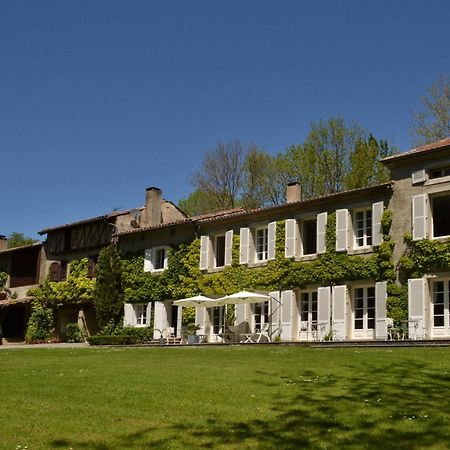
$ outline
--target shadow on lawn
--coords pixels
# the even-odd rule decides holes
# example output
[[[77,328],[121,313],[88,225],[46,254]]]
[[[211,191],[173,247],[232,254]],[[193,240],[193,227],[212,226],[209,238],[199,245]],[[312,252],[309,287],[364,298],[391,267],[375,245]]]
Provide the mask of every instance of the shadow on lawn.
[[[390,365],[378,366],[366,364],[355,366],[355,374],[342,376],[319,372],[299,370],[296,374],[289,377],[273,373],[258,372],[254,382],[260,390],[267,386],[279,386],[280,397],[273,400],[272,419],[259,419],[257,411],[245,421],[225,420],[221,418],[211,418],[202,423],[188,423],[168,424],[166,431],[167,439],[152,440],[153,429],[149,428],[136,433],[122,435],[113,445],[91,442],[52,441],[51,445],[54,449],[60,447],[87,448],[97,450],[108,450],[114,448],[249,448],[272,449],[335,448],[349,447],[358,448],[408,449],[427,448],[447,448],[450,437],[448,418],[450,412],[447,393],[450,385],[450,373],[428,368],[412,360],[403,360],[395,366]],[[161,428],[157,434],[161,436]]]

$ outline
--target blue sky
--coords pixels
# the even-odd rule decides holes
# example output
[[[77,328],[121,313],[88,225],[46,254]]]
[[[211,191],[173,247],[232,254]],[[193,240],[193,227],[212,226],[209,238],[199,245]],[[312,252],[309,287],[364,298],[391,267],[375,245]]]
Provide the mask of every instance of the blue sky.
[[[160,186],[166,199],[176,202],[191,191],[190,176],[201,163],[202,155],[218,141],[237,139],[244,143],[254,143],[274,154],[306,138],[311,122],[340,115],[347,121],[356,120],[377,136],[404,150],[410,148],[411,111],[420,107],[420,98],[440,75],[450,75],[449,1],[286,1],[181,0],[163,1],[44,1],[0,0],[0,149],[3,192],[0,219],[0,235],[18,231],[34,237],[39,229],[144,204],[146,186]]]

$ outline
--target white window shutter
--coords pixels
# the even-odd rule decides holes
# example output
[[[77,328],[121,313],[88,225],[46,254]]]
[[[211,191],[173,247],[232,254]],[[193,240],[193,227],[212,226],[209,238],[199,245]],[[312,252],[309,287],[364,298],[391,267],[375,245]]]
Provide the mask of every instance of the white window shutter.
[[[326,232],[327,216],[327,212],[324,212],[317,215],[317,252],[318,254],[322,254],[326,252]]]
[[[331,287],[319,287],[318,290],[318,340],[324,340],[326,335],[330,332],[330,324],[331,302]]]
[[[243,323],[246,319],[246,311],[245,304],[236,304],[235,307],[235,325],[238,325]]]
[[[250,229],[246,227],[240,229],[240,264],[247,264],[249,263],[250,255],[250,242],[251,238],[250,233]]]
[[[199,326],[201,331],[205,334],[205,326],[206,312],[206,308],[204,307],[196,307],[195,322],[195,324]]]
[[[182,322],[182,312],[183,308],[182,306],[178,306],[177,319],[176,330],[175,334],[177,337],[181,336]]]
[[[123,326],[125,327],[134,326],[136,321],[135,320],[135,314],[133,304],[128,303],[124,303],[124,317]]]
[[[272,339],[276,336],[281,334],[281,318],[280,314],[281,312],[280,291],[274,291],[269,293],[270,298],[270,318],[269,318],[271,326],[271,337]]]
[[[170,247],[165,247],[164,250],[164,261],[163,265],[164,269],[167,269],[168,267],[169,248]]]
[[[270,222],[268,225],[268,260],[274,260],[275,258],[276,246],[276,222]]]
[[[164,302],[156,301],[154,304],[154,338],[157,339],[164,335],[164,331],[166,327],[166,311]]]
[[[341,209],[336,211],[336,251],[348,251],[348,220],[349,222],[348,215],[348,209]]]
[[[148,327],[150,326],[151,314],[152,307],[152,303],[150,301],[147,305],[146,312],[146,321],[145,326]]]
[[[202,235],[200,239],[200,270],[207,270],[208,268],[209,256],[209,246],[210,248],[209,241],[210,241],[209,236],[205,235]]]
[[[291,258],[296,256],[297,238],[297,223],[296,219],[286,219],[285,224],[285,258]]]
[[[153,268],[152,249],[147,249],[145,250],[144,261],[144,272],[149,272],[153,271]]]
[[[420,194],[412,197],[412,214],[413,240],[418,240],[423,239],[427,237],[427,222],[428,194]]]
[[[387,284],[384,280],[384,282],[377,282],[375,285],[375,314],[376,318],[375,331],[375,338],[380,339],[387,340],[387,332],[386,311],[387,289]]]
[[[426,173],[424,169],[418,169],[420,170],[413,171],[412,174],[412,185],[422,183],[426,181]]]
[[[334,335],[334,339],[339,340],[343,340],[347,339],[347,286],[345,285],[333,286],[332,305],[332,327]]]
[[[225,234],[225,266],[230,266],[232,263],[232,258],[233,238],[233,230],[228,230]]]
[[[293,334],[295,329],[295,323],[294,316],[296,311],[295,304],[295,294],[293,290],[287,290],[281,292],[281,338],[286,341],[290,341],[294,338]]]
[[[408,333],[410,339],[423,339],[425,336],[425,308],[426,282],[424,278],[419,278],[417,279],[408,279],[408,304],[409,326]]]
[[[381,227],[381,223],[382,217],[384,210],[384,202],[377,202],[372,204],[372,245],[377,246],[381,245],[383,241],[383,236]]]

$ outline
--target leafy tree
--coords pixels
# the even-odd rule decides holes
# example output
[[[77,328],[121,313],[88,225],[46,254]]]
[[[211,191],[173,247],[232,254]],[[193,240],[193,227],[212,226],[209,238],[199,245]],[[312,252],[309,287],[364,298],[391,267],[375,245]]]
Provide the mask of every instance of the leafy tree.
[[[16,232],[12,232],[8,237],[8,248],[14,248],[26,245],[32,244],[39,241],[30,237],[25,236],[23,233]]]
[[[392,149],[388,146],[387,141],[382,140],[378,141],[371,135],[367,139],[357,141],[353,149],[350,154],[350,169],[345,178],[345,189],[355,189],[378,184],[389,180],[389,171],[379,162],[383,158],[389,156],[393,153]]]
[[[417,145],[425,144],[450,137],[450,79],[445,76],[441,76],[427,91],[427,95],[421,98],[423,109],[422,111],[413,113],[413,117],[414,123],[411,129],[411,133]]]
[[[239,196],[243,186],[243,179],[244,149],[239,141],[234,141],[227,144],[219,142],[216,147],[205,154],[201,168],[195,171],[192,180],[194,187],[215,199],[215,208],[224,210],[233,208],[237,206]]]
[[[46,305],[42,302],[33,302],[31,309],[31,313],[26,333],[26,342],[36,342],[47,341],[53,337],[54,331],[54,324],[53,311],[51,307]]]
[[[116,247],[111,244],[100,252],[96,268],[96,286],[94,294],[94,299],[97,321],[100,328],[104,327],[108,322],[113,321],[116,325],[120,322],[123,314],[124,294],[123,289],[122,278],[121,259]]]
[[[191,193],[188,197],[179,201],[178,205],[180,209],[188,215],[192,217],[193,216],[204,214],[211,212],[216,211],[218,207],[216,200],[213,194],[205,192],[199,189],[197,189]]]

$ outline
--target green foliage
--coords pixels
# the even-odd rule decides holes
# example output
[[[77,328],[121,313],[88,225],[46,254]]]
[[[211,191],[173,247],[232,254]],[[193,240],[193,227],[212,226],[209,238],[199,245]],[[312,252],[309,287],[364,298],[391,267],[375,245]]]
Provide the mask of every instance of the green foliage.
[[[0,271],[0,290],[1,292],[4,288],[6,284],[8,277],[7,273],[3,272]]]
[[[42,302],[47,302],[55,306],[60,306],[66,304],[79,304],[87,302],[92,302],[96,282],[88,277],[88,259],[84,258],[80,260],[75,260],[70,263],[70,271],[66,281],[56,282],[52,282],[48,276],[43,286],[36,288],[30,289],[28,295],[32,296]]]
[[[88,342],[92,345],[127,345],[151,342],[153,339],[153,329],[144,327],[126,327],[114,326],[110,323],[109,325],[103,328],[99,334],[88,338]]]
[[[7,243],[9,249],[32,244],[38,242],[36,239],[25,236],[23,233],[16,232],[12,232],[8,237]]]
[[[77,323],[69,323],[66,327],[66,332],[64,338],[65,342],[72,343],[80,343],[85,342],[85,337],[83,332],[80,328]]]
[[[123,314],[124,295],[122,279],[122,266],[120,257],[116,247],[111,244],[100,252],[96,269],[96,283],[94,295],[94,300],[98,325],[101,327],[108,323],[112,319],[116,324],[121,321]]]
[[[405,241],[408,247],[406,253],[400,260],[400,266],[402,279],[423,277],[423,275],[437,271],[450,271],[450,240],[441,241],[426,239],[417,241],[413,241],[410,235],[405,235]]]
[[[54,328],[53,309],[41,302],[35,301],[32,305],[30,318],[28,323],[28,327],[26,333],[26,340],[28,343],[41,342],[45,342],[53,338]]]

